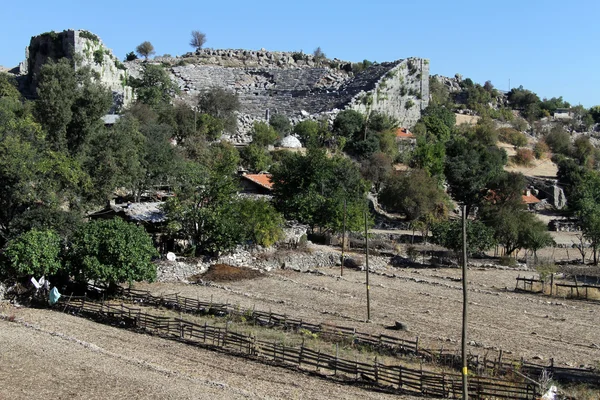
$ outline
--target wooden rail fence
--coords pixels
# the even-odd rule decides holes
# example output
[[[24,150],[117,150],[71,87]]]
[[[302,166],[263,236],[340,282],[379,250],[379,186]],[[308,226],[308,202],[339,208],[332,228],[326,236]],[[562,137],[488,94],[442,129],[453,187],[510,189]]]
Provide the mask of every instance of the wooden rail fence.
[[[120,295],[132,302],[166,308],[190,314],[242,317],[247,321],[263,326],[276,327],[297,332],[304,330],[317,334],[328,340],[368,347],[373,350],[392,355],[403,354],[413,355],[428,361],[453,368],[460,372],[462,366],[462,359],[459,350],[450,348],[426,349],[420,344],[418,336],[414,341],[387,335],[373,335],[358,331],[354,328],[327,324],[314,324],[282,314],[254,310],[244,310],[233,305],[184,297],[174,294],[155,296],[148,292],[128,288],[121,290]],[[533,364],[521,359],[506,357],[501,350],[497,356],[491,358],[486,355],[468,354],[468,367],[477,374],[498,377],[514,376],[516,371],[535,379],[541,376],[545,370],[552,373],[555,380],[566,382],[600,383],[600,371],[578,368],[578,369],[555,367],[552,359],[548,366]]]
[[[550,282],[547,282],[541,279],[521,277],[519,275],[516,279],[517,283],[515,289],[536,293],[544,293],[544,287],[548,284],[550,288],[550,296],[558,296],[558,288],[565,288],[569,290],[571,298],[584,298],[589,301],[589,295],[590,289],[596,290],[596,293],[600,293],[600,284],[585,283],[586,281],[584,278],[584,283],[578,282],[576,278],[574,283],[555,283],[553,274],[550,277]],[[538,291],[534,291],[533,286],[536,282],[542,285],[542,290]],[[519,286],[521,282],[522,288]]]
[[[145,313],[140,309],[123,305],[117,306],[97,303],[83,297],[71,298],[58,302],[55,308],[64,311],[89,318],[99,322],[148,333],[197,346],[216,349],[232,354],[292,369],[315,372],[325,377],[348,383],[360,384],[394,392],[405,392],[440,398],[461,398],[462,386],[461,376],[457,374],[438,373],[407,368],[399,365],[385,365],[377,362],[367,363],[343,359],[323,352],[310,349],[304,346],[296,347],[256,339],[256,337],[205,324],[197,324],[183,319],[152,315]],[[473,398],[482,399],[486,398],[526,400],[537,399],[540,393],[538,385],[527,382],[512,382],[502,379],[473,376],[469,380],[469,391]]]

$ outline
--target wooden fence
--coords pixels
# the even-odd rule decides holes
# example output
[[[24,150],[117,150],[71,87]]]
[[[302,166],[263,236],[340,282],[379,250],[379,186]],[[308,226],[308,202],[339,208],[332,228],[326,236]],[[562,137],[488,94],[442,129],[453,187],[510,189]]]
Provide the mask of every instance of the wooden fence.
[[[547,282],[541,279],[521,277],[519,275],[516,279],[517,283],[515,289],[521,290],[534,293],[541,293],[545,294],[545,290],[546,285],[549,285],[550,291],[550,296],[559,296],[559,289],[561,288],[569,290],[571,298],[577,299],[578,298],[583,298],[589,301],[589,293],[593,290],[595,290],[597,294],[600,293],[600,284],[596,284],[586,283],[585,277],[583,283],[576,280],[572,283],[555,283],[553,274],[550,277],[550,282]],[[542,284],[542,289],[538,291],[533,290],[533,286],[537,283]]]
[[[263,326],[276,327],[297,332],[303,330],[320,335],[324,339],[335,342],[341,342],[358,346],[364,346],[372,350],[386,354],[396,355],[400,354],[413,355],[427,361],[450,367],[460,371],[462,367],[462,357],[460,351],[451,348],[431,349],[423,348],[417,336],[414,341],[387,335],[373,335],[358,331],[354,328],[327,324],[313,324],[286,315],[255,310],[246,310],[227,304],[184,297],[177,294],[154,296],[150,292],[131,289],[122,289],[120,295],[132,302],[166,308],[190,314],[242,317],[247,321]],[[555,367],[552,359],[548,366],[529,363],[522,359],[511,358],[504,356],[502,350],[495,356],[469,354],[467,362],[469,369],[478,375],[501,377],[512,377],[519,373],[524,374],[532,379],[536,379],[542,375],[545,370],[552,373],[555,380],[565,382],[574,382],[595,383],[600,382],[600,371]]]
[[[84,297],[78,297],[59,302],[54,308],[92,319],[96,321],[161,336],[168,339],[180,341],[192,345],[217,349],[232,354],[292,369],[314,372],[326,377],[349,383],[360,384],[394,392],[416,393],[425,396],[445,398],[461,398],[462,384],[461,375],[455,374],[437,373],[407,368],[399,365],[385,365],[377,362],[369,363],[347,360],[319,351],[315,351],[304,346],[294,347],[272,342],[258,340],[252,336],[234,332],[226,328],[198,324],[178,318],[150,315],[139,309],[123,305],[117,306],[102,304],[90,301]],[[521,399],[537,399],[540,391],[537,385],[532,383],[519,383],[498,379],[473,376],[469,380],[469,390],[472,398]]]

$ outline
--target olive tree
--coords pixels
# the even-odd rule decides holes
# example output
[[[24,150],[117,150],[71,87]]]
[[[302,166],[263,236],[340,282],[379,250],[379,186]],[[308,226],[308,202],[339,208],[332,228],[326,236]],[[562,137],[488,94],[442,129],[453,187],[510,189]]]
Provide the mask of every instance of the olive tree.
[[[197,30],[193,30],[191,33],[191,39],[189,45],[198,50],[202,48],[206,41],[206,35],[203,33]]]
[[[137,46],[135,50],[139,55],[144,57],[147,60],[149,56],[155,54],[155,50],[153,45],[148,41],[145,41],[141,43],[141,44]]]

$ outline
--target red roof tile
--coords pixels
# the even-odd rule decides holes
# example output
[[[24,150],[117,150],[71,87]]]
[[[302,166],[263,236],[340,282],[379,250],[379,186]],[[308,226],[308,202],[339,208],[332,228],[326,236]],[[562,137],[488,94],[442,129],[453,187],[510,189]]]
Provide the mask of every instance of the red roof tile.
[[[271,175],[269,174],[244,174],[243,177],[267,189],[272,190],[272,186],[273,186],[271,179]]]
[[[540,200],[535,196],[529,193],[530,194],[526,194],[522,195],[523,202],[526,204],[535,204],[540,202]]]
[[[406,128],[401,128],[403,127],[396,129],[396,137],[399,139],[407,139],[416,137]]]

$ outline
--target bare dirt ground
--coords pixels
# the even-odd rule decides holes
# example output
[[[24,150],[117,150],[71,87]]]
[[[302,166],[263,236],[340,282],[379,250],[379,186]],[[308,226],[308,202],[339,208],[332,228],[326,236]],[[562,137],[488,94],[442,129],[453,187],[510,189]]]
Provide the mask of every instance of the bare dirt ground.
[[[471,125],[476,125],[478,121],[481,118],[478,116],[474,116],[462,114],[455,113],[456,119],[456,125],[458,126],[464,123]]]
[[[460,344],[462,297],[459,269],[389,269],[397,276],[393,278],[371,274],[371,323],[366,323],[365,272],[346,270],[343,277],[339,277],[339,268],[320,268],[321,275],[281,270],[273,272],[264,278],[227,283],[227,285],[201,286],[171,283],[139,284],[137,289],[147,289],[157,294],[178,293],[183,296],[195,297],[252,308],[286,314],[312,322],[324,322],[353,327],[366,332],[391,334],[383,328],[401,320],[409,326],[409,332],[392,333],[411,340],[418,336],[423,345],[434,348],[458,348]],[[469,340],[477,343],[469,349],[478,354],[493,353],[495,349],[503,349],[508,356],[546,363],[553,357],[557,365],[578,366],[582,364],[596,366],[600,364],[600,304],[514,292],[515,279],[523,271],[469,268]]]
[[[522,166],[509,163],[505,168],[506,171],[513,172],[519,172],[526,176],[549,178],[556,179],[558,170],[558,168],[556,164],[552,162],[550,156],[540,160],[536,159],[535,158],[530,166]],[[515,156],[516,152],[513,145],[508,143],[498,142],[497,147],[504,149],[509,157]]]
[[[323,379],[214,352],[159,338],[114,328],[50,310],[18,309],[5,305],[0,308],[3,317],[14,315],[16,322],[0,319],[0,399],[56,398],[61,399],[299,399],[418,399],[410,396],[394,396],[338,384]]]

